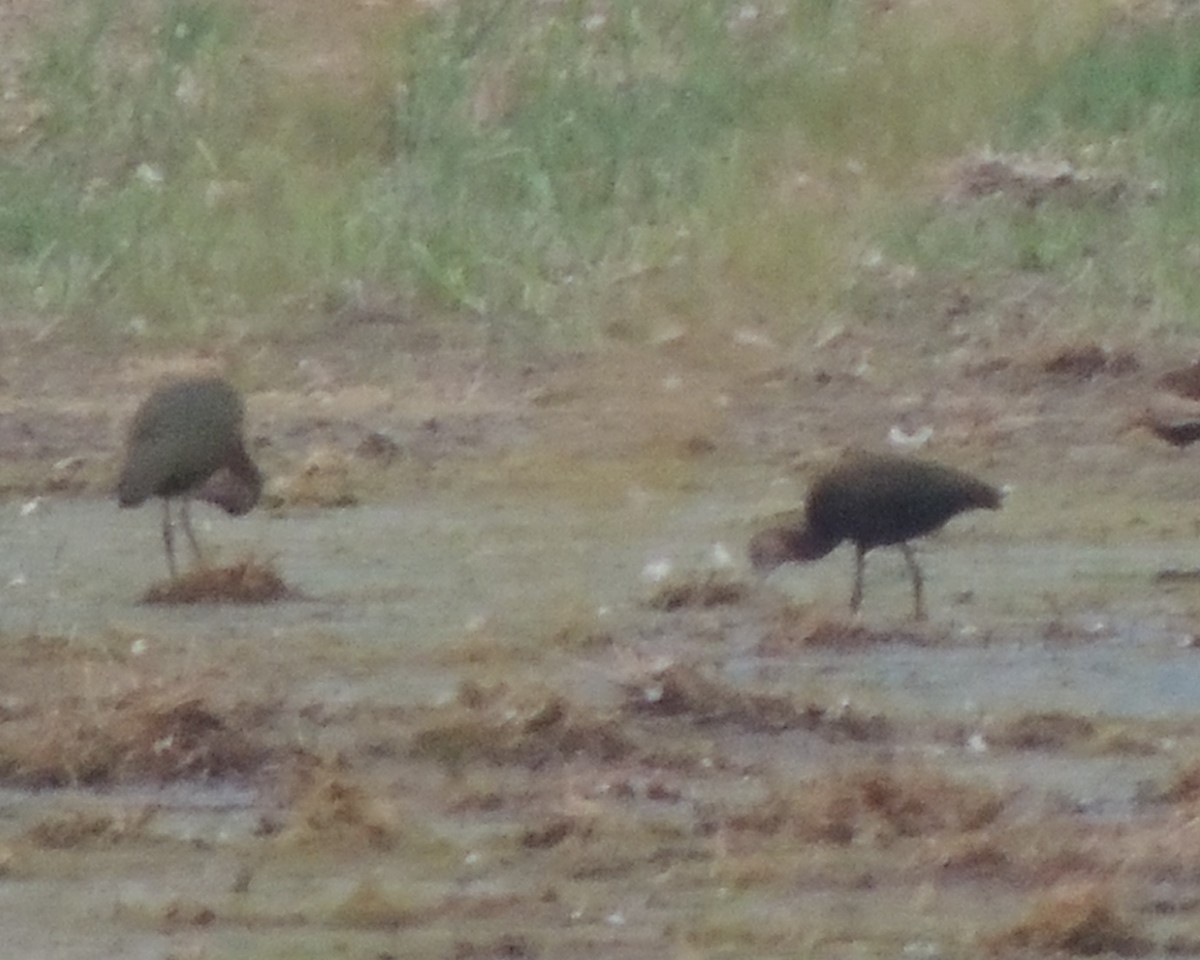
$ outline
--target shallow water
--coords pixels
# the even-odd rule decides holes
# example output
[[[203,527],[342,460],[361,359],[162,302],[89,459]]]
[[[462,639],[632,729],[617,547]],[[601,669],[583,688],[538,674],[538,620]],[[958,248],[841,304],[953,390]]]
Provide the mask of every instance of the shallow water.
[[[747,475],[733,471],[686,495],[633,491],[623,502],[594,505],[515,491],[424,492],[403,505],[256,514],[236,521],[196,507],[197,533],[218,560],[251,553],[271,559],[302,599],[264,606],[155,607],[136,602],[144,588],[163,574],[158,510],[119,511],[110,503],[56,501],[0,507],[0,535],[8,548],[0,565],[0,634],[63,636],[73,645],[135,645],[185,670],[245,657],[248,683],[275,664],[278,690],[290,706],[423,708],[452,700],[464,671],[440,653],[473,637],[482,645],[546,636],[564,617],[593,616],[636,654],[700,658],[735,685],[863,706],[912,723],[958,724],[966,740],[909,738],[887,748],[1021,791],[1032,809],[1071,809],[1108,817],[1129,815],[1144,781],[1164,777],[1180,759],[1169,743],[1148,754],[994,750],[982,732],[993,719],[1049,711],[1150,722],[1200,713],[1200,656],[1189,644],[1189,612],[1200,587],[1154,585],[1157,570],[1196,565],[1200,551],[1186,543],[1097,544],[996,541],[1004,515],[963,518],[921,548],[927,606],[945,638],[930,647],[893,642],[848,651],[804,649],[788,656],[760,656],[755,621],[706,612],[720,640],[698,639],[684,621],[640,607],[647,566],[667,561],[682,571],[707,568],[722,545],[737,565],[757,512],[724,491],[742,489]],[[253,787],[184,784],[163,788],[0,793],[0,840],[11,840],[55,811],[156,809],[142,837],[157,838],[165,846],[105,852],[107,880],[92,874],[78,852],[49,855],[53,863],[0,883],[0,912],[26,918],[12,929],[12,946],[28,957],[160,956],[191,938],[204,942],[202,924],[163,934],[156,921],[168,896],[224,898],[269,801]],[[800,731],[767,737],[717,732],[733,753],[793,776],[819,775],[834,755],[872,757],[878,746],[829,746]],[[256,903],[270,917],[343,896],[361,880],[361,869],[340,861],[320,866],[321,882],[303,880],[304,867],[281,866]],[[823,563],[780,570],[765,588],[844,613],[853,559],[845,546]],[[544,665],[520,661],[494,669],[534,675],[590,701],[616,701],[618,671],[610,665],[549,652]],[[897,551],[880,551],[869,558],[863,620],[872,626],[905,628],[910,600],[906,569]],[[284,955],[294,936],[283,921],[273,936],[220,924],[224,956]],[[638,907],[629,904],[619,955],[639,956],[645,934],[628,927]],[[49,936],[37,921],[60,909],[71,919]],[[372,875],[398,882],[393,861],[375,859]],[[462,821],[431,822],[435,831],[470,836]],[[328,743],[349,743],[357,735],[353,727],[328,733]],[[364,950],[379,933],[354,933]]]
[[[646,567],[666,560],[678,572],[718,566],[713,553],[724,549],[748,580],[741,548],[753,525],[744,501],[720,498],[721,482],[696,499],[641,497],[623,510],[504,498],[425,495],[414,504],[255,515],[236,521],[196,507],[198,536],[215,559],[251,554],[271,559],[302,599],[263,606],[147,606],[137,600],[148,584],[164,574],[157,510],[119,511],[107,502],[45,502],[24,516],[19,503],[0,508],[0,535],[8,547],[0,574],[0,633],[40,633],[82,638],[113,628],[188,641],[236,634],[278,643],[287,631],[320,629],[364,649],[430,649],[490,622],[536,631],[568,604],[620,614],[648,590]],[[919,549],[931,619],[949,632],[949,644],[923,648],[897,644],[851,655],[815,651],[770,664],[777,683],[790,686],[793,672],[820,673],[824,685],[850,675],[858,687],[878,688],[905,699],[968,712],[1020,705],[1148,716],[1200,708],[1200,658],[1187,645],[1189,604],[1200,597],[1200,586],[1154,584],[1156,571],[1200,563],[1200,545],[1154,544],[987,543],[987,529],[1003,521],[988,516],[987,523],[965,519]],[[818,602],[838,616],[849,593],[853,556],[846,545],[821,563],[781,568],[768,585],[799,601]],[[864,623],[904,628],[910,609],[909,579],[898,551],[880,550],[868,556]],[[756,637],[728,635],[725,667],[732,678],[764,665],[749,649]]]

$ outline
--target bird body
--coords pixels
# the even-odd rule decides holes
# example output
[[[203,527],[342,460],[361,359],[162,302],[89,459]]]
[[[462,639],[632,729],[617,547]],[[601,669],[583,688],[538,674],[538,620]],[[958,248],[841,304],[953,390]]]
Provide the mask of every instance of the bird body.
[[[1184,448],[1200,439],[1200,401],[1160,391],[1149,398],[1144,408],[1127,419],[1122,428],[1122,433],[1141,428],[1147,429],[1160,439],[1178,448]]]
[[[255,505],[261,493],[263,477],[246,452],[243,437],[244,406],[238,392],[224,379],[209,377],[175,381],[158,388],[140,405],[129,430],[125,461],[117,487],[118,505],[134,508],[154,496],[164,500],[163,536],[171,575],[175,574],[170,499],[181,498],[180,517],[197,558],[200,554],[187,511],[187,499],[193,497],[208,501],[237,516],[246,513]]]
[[[757,534],[750,543],[750,558],[755,568],[765,573],[785,562],[819,560],[847,539],[856,546],[856,578],[850,606],[857,611],[862,599],[864,554],[879,546],[898,545],[904,554],[912,576],[917,619],[924,618],[921,574],[907,541],[934,532],[959,513],[977,508],[998,509],[1003,499],[1000,490],[964,472],[941,464],[891,455],[859,453],[847,457],[817,478],[807,494],[804,519],[801,523],[773,527]]]
[[[1138,419],[1134,425],[1139,426],[1144,426],[1161,439],[1177,448],[1184,448],[1200,439],[1200,417],[1181,417],[1173,419],[1163,419],[1147,414],[1144,418]]]

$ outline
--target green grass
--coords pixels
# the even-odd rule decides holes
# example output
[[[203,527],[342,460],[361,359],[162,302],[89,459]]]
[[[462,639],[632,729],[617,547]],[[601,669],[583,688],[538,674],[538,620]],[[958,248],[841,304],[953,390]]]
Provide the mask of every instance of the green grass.
[[[544,4],[528,0],[463,0],[435,11],[406,12],[357,53],[362,75],[350,81],[282,73],[256,53],[270,42],[239,6],[219,0],[172,0],[159,6],[92,0],[71,4],[56,31],[41,36],[26,83],[42,118],[0,164],[0,290],[11,309],[105,333],[129,326],[185,338],[227,329],[276,333],[323,318],[302,305],[334,302],[360,292],[413,304],[422,318],[468,317],[494,342],[570,344],[645,335],[664,317],[689,325],[738,323],[759,316],[785,338],[804,333],[831,312],[862,313],[858,265],[874,246],[928,271],[1032,270],[1073,279],[1095,258],[1098,235],[1114,259],[1132,244],[1141,250],[1137,265],[1097,286],[1096,297],[1148,287],[1159,302],[1190,310],[1195,285],[1180,256],[1154,261],[1163,250],[1186,246],[1200,179],[1187,168],[1199,135],[1191,117],[1196,56],[1184,28],[1108,37],[1093,3],[972,5],[880,12],[840,0],[812,0],[775,6],[718,0]],[[991,200],[950,213],[910,199],[936,165],[987,142],[1078,151],[1122,137],[1113,153],[1133,175],[1158,177],[1179,193],[1169,217],[1144,208],[1012,211]]]
[[[1087,199],[1051,191],[1042,202],[1032,206],[1008,196],[993,196],[972,204],[908,208],[886,233],[889,251],[923,269],[972,276],[978,284],[1022,275],[1060,292],[1061,323],[1078,328],[1122,331],[1194,328],[1200,309],[1199,274],[1200,174],[1195,159],[1200,149],[1200,23],[1184,21],[1104,32],[1061,61],[1021,98],[997,127],[992,143],[1018,157],[1069,162],[1078,172],[1091,173],[1121,185],[1123,194],[1115,199],[1100,192]]]

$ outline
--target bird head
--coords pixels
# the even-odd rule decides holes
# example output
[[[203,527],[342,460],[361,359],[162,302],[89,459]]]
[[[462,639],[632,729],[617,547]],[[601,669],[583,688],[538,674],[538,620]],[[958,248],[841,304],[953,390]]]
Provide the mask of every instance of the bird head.
[[[765,576],[782,564],[790,559],[791,554],[788,546],[787,531],[783,528],[771,528],[759,532],[752,537],[748,546],[749,559],[754,570],[761,575]]]
[[[750,562],[756,572],[764,576],[786,562],[805,562],[818,559],[829,553],[838,544],[815,534],[806,526],[793,527],[773,527],[762,530],[751,539],[748,548]]]

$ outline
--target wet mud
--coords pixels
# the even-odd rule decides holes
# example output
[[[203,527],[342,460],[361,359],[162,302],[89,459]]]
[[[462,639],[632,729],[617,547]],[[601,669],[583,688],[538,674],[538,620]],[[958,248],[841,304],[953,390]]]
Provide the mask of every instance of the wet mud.
[[[1160,374],[1191,347],[1101,348],[1090,342],[1024,350],[976,343],[938,361],[850,331],[785,360],[692,344],[514,366],[475,351],[418,357],[386,348],[377,331],[255,351],[247,394],[249,445],[269,480],[262,507],[237,520],[198,504],[192,516],[213,568],[166,591],[158,510],[119,511],[109,496],[128,416],[160,377],[211,368],[211,357],[142,354],[105,358],[35,341],[0,357],[7,416],[0,432],[0,888],[7,953],[28,958],[602,958],[1176,956],[1200,953],[1200,762],[1200,519],[1193,454],[1124,427]],[[849,616],[852,550],[755,579],[744,546],[766,518],[798,508],[810,479],[848,447],[887,449],[896,438],[1007,489],[1003,510],[962,516],[918,546],[930,620],[914,624],[909,574],[898,550],[869,554],[862,616]]]
[[[871,554],[863,616],[848,616],[851,550],[756,581],[743,560],[744,541],[781,493],[756,470],[715,467],[694,475],[686,490],[631,490],[622,502],[490,483],[471,491],[415,489],[404,503],[262,511],[240,521],[197,509],[201,537],[225,564],[265,557],[292,592],[269,603],[143,603],[146,588],[164,572],[156,516],[89,499],[4,504],[0,684],[0,866],[9,948],[26,957],[362,957],[937,956],[1189,953],[1200,898],[1194,821],[1200,724],[1195,584],[1157,574],[1200,563],[1200,549],[1183,536],[1121,543],[1025,536],[1019,492],[1010,505],[1020,532],[1004,531],[1005,514],[960,520],[921,547],[931,621],[911,623],[908,575],[898,551]]]

